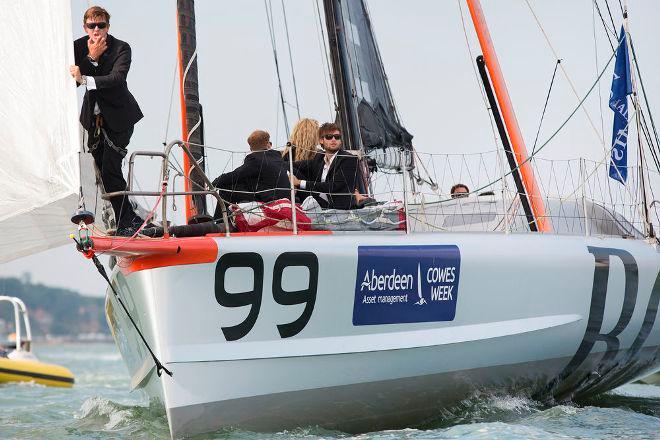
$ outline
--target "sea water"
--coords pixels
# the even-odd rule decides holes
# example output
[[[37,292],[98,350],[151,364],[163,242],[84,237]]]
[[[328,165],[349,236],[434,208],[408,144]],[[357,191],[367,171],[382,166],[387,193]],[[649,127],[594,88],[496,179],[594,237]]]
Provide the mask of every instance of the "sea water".
[[[238,430],[227,430],[196,437],[200,439],[381,439],[629,439],[660,439],[660,386],[629,384],[606,394],[580,402],[550,407],[521,396],[476,394],[453,407],[438,412],[436,421],[422,427],[354,435],[308,427],[271,434],[261,434]],[[129,377],[118,352],[113,344],[64,344],[60,345],[37,346],[35,350],[40,359],[70,368],[76,376],[76,385],[71,389],[49,388],[32,384],[0,384],[0,438],[41,439],[73,438],[78,439],[138,439],[169,438],[167,423],[161,407],[150,405],[141,393],[129,393]]]

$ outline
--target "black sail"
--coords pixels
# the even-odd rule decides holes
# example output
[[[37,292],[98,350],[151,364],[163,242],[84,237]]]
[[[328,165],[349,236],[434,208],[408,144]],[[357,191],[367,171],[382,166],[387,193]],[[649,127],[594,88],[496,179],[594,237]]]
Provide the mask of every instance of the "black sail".
[[[397,168],[401,167],[399,151],[412,151],[412,135],[402,126],[397,113],[374,35],[368,11],[364,0],[325,0],[324,5],[333,72],[333,78],[338,100],[338,114],[346,140],[345,147],[349,149],[362,150],[375,159],[380,168]],[[410,161],[409,154],[406,161]]]
[[[190,142],[189,148],[198,164],[205,170],[205,159],[203,146],[204,140],[202,109],[199,99],[198,74],[196,44],[195,13],[194,0],[177,0],[177,17],[180,59],[181,78],[183,91],[182,117],[185,118],[187,133],[184,133],[184,141]],[[187,214],[193,214],[193,222],[206,214],[206,203],[205,196],[197,195],[192,197],[193,201],[193,212]],[[192,190],[204,190],[203,180],[194,170],[191,174]]]

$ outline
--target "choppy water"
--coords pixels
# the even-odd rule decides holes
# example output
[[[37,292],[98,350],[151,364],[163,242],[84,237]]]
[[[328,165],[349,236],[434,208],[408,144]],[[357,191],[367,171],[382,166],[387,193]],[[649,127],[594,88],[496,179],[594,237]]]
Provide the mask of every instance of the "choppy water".
[[[453,408],[438,413],[438,420],[424,429],[411,429],[378,432],[355,436],[313,428],[305,428],[273,434],[256,434],[251,432],[227,430],[199,437],[203,439],[357,439],[361,440],[410,439],[552,439],[558,438],[579,439],[660,439],[660,386],[630,384],[604,395],[579,403],[548,408],[537,402],[521,397],[502,395],[476,395]],[[36,354],[44,361],[60,364],[69,367],[77,377],[74,389],[49,388],[28,384],[9,384],[0,386],[0,438],[46,438],[50,439],[69,438],[117,439],[128,438],[169,438],[167,423],[159,408],[149,406],[144,396],[128,393],[129,378],[120,356],[112,344],[69,345],[36,347]]]

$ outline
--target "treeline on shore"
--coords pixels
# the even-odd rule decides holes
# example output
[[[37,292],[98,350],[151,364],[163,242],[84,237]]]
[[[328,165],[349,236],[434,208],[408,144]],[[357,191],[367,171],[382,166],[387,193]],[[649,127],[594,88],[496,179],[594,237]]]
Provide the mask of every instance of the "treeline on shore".
[[[19,278],[14,277],[0,278],[0,295],[15,296],[23,300],[27,307],[34,338],[57,337],[69,337],[78,338],[85,335],[109,335],[109,331],[104,314],[104,298],[84,296],[73,290],[33,283],[27,274]],[[1,338],[14,330],[14,320],[13,309],[10,303],[3,301],[0,305],[0,334],[5,333]]]

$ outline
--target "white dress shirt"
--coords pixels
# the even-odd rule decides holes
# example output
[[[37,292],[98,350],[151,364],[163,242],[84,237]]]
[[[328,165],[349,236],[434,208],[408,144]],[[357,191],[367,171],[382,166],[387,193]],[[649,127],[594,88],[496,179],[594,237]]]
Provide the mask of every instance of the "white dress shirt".
[[[87,91],[96,90],[96,85],[94,77],[90,76],[85,76],[86,83],[86,87]],[[94,111],[94,115],[97,115],[101,113],[99,108],[98,103],[95,103]],[[90,63],[96,67],[98,67],[98,62],[95,62],[90,60]]]
[[[330,168],[334,160],[337,155],[338,151],[337,150],[328,160],[328,156],[324,154],[324,165],[321,177],[321,182],[325,182]],[[319,193],[319,197],[323,199],[327,202],[329,201],[326,193]],[[306,189],[306,180],[302,180],[300,183],[300,189]]]

